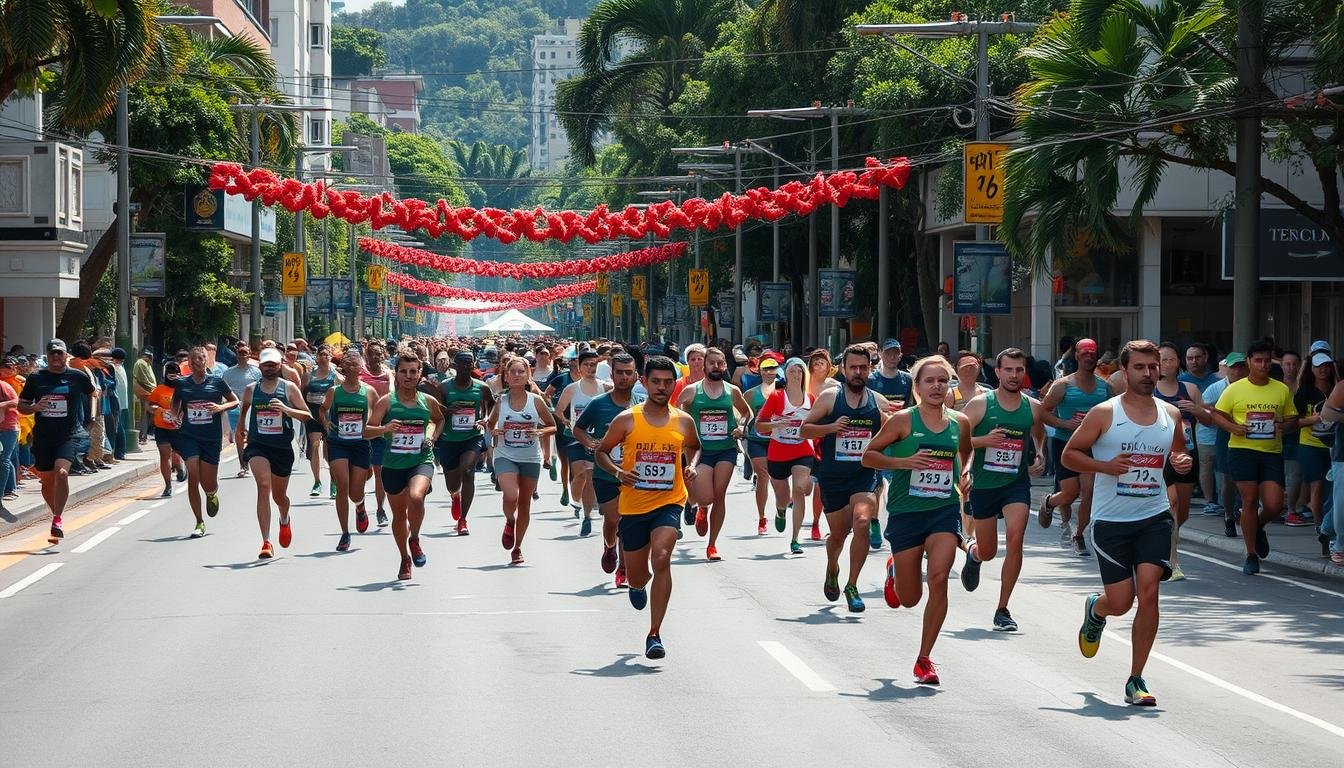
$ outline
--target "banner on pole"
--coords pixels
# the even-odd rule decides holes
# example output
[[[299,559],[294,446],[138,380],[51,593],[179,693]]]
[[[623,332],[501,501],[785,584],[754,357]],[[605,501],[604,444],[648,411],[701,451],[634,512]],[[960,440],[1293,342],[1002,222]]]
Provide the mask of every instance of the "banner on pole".
[[[689,306],[698,307],[705,307],[709,305],[709,271],[705,269],[690,269],[688,283],[689,295]]]
[[[606,273],[599,273],[596,277],[596,291],[597,295],[608,295],[609,291],[609,275]]]
[[[819,286],[818,293],[818,316],[825,317],[848,318],[855,316],[856,312],[855,302],[856,294],[856,271],[847,269],[818,269],[817,273]]]
[[[1004,244],[992,241],[954,241],[954,313],[972,315],[1002,315],[1011,313],[1012,295],[1012,262]]]
[[[282,269],[282,281],[281,292],[282,296],[304,296],[306,291],[306,281],[305,254],[301,252],[287,252],[283,254]]]
[[[788,282],[761,282],[758,294],[758,321],[764,323],[776,323],[789,322],[791,317],[792,284]]]
[[[1001,224],[1003,216],[1003,189],[1004,181],[1002,158],[1009,148],[1007,144],[984,142],[968,142],[964,148],[964,222],[975,224]]]
[[[636,274],[630,277],[631,295],[631,299],[643,300],[647,298],[646,294],[647,284],[645,275]]]
[[[138,233],[131,236],[130,245],[130,295],[140,297],[166,297],[166,233]]]

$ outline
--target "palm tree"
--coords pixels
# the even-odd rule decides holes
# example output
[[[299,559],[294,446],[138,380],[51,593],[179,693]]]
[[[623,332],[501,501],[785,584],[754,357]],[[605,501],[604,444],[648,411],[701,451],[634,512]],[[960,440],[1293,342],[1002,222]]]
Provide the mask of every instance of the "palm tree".
[[[450,156],[464,178],[463,188],[475,207],[486,205],[502,208],[515,208],[520,201],[524,187],[519,181],[530,177],[531,173],[526,150],[516,149],[507,145],[491,145],[479,140],[470,145],[455,139],[447,142],[446,146]]]
[[[53,76],[65,93],[60,114],[53,115],[60,124],[87,127],[103,118],[114,109],[118,87],[143,75],[149,66],[158,44],[160,29],[154,18],[168,7],[162,0],[7,0],[0,8],[0,103],[14,93],[43,89]]]
[[[596,161],[594,142],[600,132],[610,129],[618,114],[648,113],[652,116],[667,116],[684,88],[687,77],[698,69],[700,58],[713,46],[720,23],[735,17],[746,6],[739,0],[600,0],[584,24],[579,37],[580,74],[556,85],[556,110],[576,157],[587,167]],[[629,45],[635,52],[617,61],[617,47]]]

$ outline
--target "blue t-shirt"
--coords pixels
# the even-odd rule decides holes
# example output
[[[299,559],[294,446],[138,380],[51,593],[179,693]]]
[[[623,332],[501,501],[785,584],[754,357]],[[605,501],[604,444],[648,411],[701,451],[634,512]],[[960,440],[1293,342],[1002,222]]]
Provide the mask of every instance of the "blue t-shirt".
[[[599,441],[603,438],[613,420],[629,406],[621,406],[612,397],[610,392],[606,392],[593,398],[574,424],[574,429],[588,431]],[[599,467],[595,466],[593,471],[595,478],[614,483],[618,481]],[[631,391],[630,406],[644,402],[644,398]]]
[[[1202,424],[1197,422],[1195,429],[1195,438],[1197,445],[1215,445],[1220,431],[1216,426]],[[1215,377],[1214,381],[1206,388],[1201,391],[1205,404],[1215,403],[1229,384],[1228,380]],[[1196,380],[1183,378],[1187,375],[1182,373],[1178,380],[1195,382]]]
[[[898,371],[897,376],[893,378],[889,378],[881,374],[879,370],[874,370],[869,377],[867,387],[882,395],[890,401],[903,408],[911,402],[912,378],[906,371]]]
[[[1221,379],[1216,370],[1208,373],[1202,377],[1196,377],[1187,371],[1181,372],[1178,377],[1178,381],[1193,383],[1202,393],[1213,384]]]
[[[198,382],[190,375],[177,378],[174,388],[173,399],[174,408],[181,406],[183,415],[179,428],[182,434],[204,441],[220,442],[222,438],[221,413],[211,414],[200,406],[206,403],[223,403],[232,392],[221,377],[207,374],[202,382]]]

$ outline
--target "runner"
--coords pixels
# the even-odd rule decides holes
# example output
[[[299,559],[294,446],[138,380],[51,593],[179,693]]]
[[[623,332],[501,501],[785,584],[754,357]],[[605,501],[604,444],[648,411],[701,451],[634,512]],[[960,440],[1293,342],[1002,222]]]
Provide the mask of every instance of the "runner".
[[[1071,547],[1078,556],[1088,556],[1084,538],[1090,515],[1093,478],[1089,475],[1079,475],[1059,460],[1066,443],[1089,410],[1112,396],[1109,385],[1095,374],[1097,359],[1097,343],[1090,339],[1081,339],[1074,345],[1078,369],[1074,372],[1053,381],[1043,399],[1046,424],[1056,429],[1051,444],[1055,476],[1055,493],[1044,498],[1038,511],[1038,523],[1045,528],[1049,528],[1055,508],[1061,509],[1061,544]],[[1079,503],[1076,529],[1071,530],[1069,523],[1070,507],[1076,499]]]
[[[670,557],[677,538],[677,514],[687,501],[687,482],[694,480],[700,452],[696,428],[689,416],[669,405],[676,380],[676,367],[669,358],[654,356],[645,363],[645,384],[649,392],[648,400],[619,414],[610,425],[597,450],[596,459],[608,474],[619,479],[622,486],[619,499],[621,556],[628,572],[630,603],[639,611],[649,602],[648,583],[653,580],[650,630],[645,643],[645,657],[661,660],[666,653],[661,637],[661,626],[667,611],[672,589]],[[611,456],[619,445],[621,462],[618,467]]]
[[[501,541],[503,547],[511,552],[511,565],[523,564],[522,544],[529,526],[532,497],[540,475],[541,461],[541,441],[555,430],[554,420],[541,396],[531,391],[530,369],[525,359],[510,355],[504,363],[503,373],[507,386],[490,417],[490,427],[496,439],[495,464],[503,496],[502,506],[505,519]]]
[[[234,348],[236,361],[234,365],[229,367],[220,375],[232,392],[237,400],[241,402],[242,397],[248,385],[261,380],[260,371],[251,358],[251,350],[246,343],[240,341]],[[239,434],[246,434],[237,430],[239,419],[239,412],[235,409],[228,412],[228,436],[235,441]],[[249,469],[241,462],[237,474],[238,478],[246,477]],[[245,444],[235,443],[239,457],[245,449]],[[179,368],[179,375],[186,375],[188,370]]]
[[[970,444],[975,453],[971,469],[970,509],[973,519],[972,540],[966,547],[967,558],[961,572],[961,582],[968,591],[974,591],[979,582],[980,565],[993,559],[998,551],[998,518],[1005,519],[1005,553],[998,604],[992,622],[994,631],[1017,631],[1018,627],[1008,608],[1009,599],[1022,570],[1024,537],[1029,514],[1032,475],[1042,475],[1046,448],[1042,405],[1021,392],[1027,375],[1027,354],[1018,348],[1007,348],[996,357],[995,372],[999,382],[998,388],[974,397],[962,409],[971,435]]]
[[[845,378],[842,370],[832,375],[835,370],[829,351],[818,347],[808,354],[807,360],[809,372],[809,392],[814,402],[825,389],[840,386]],[[812,493],[812,511],[813,515],[810,536],[812,541],[821,541],[820,519],[823,513],[823,498],[821,493]],[[814,477],[814,485],[820,481]],[[872,531],[870,527],[870,545]]]
[[[320,414],[328,392],[341,382],[341,378],[332,364],[332,351],[330,345],[322,344],[317,349],[314,367],[305,374],[303,392],[310,411],[309,421],[305,422],[305,429],[309,462],[313,477],[313,485],[309,497],[318,497],[321,493],[320,476],[322,457],[318,444],[324,441],[324,429],[320,418]],[[330,483],[329,496],[334,500],[337,495],[337,486],[334,479]]]
[[[301,389],[290,382],[281,378],[282,357],[276,349],[265,349],[259,359],[262,380],[248,386],[243,396],[238,431],[247,430],[247,446],[241,458],[249,467],[256,483],[257,492],[256,511],[263,542],[258,558],[267,560],[275,554],[269,538],[271,518],[271,499],[275,501],[279,514],[279,544],[287,549],[293,537],[289,511],[288,485],[295,458],[293,443],[296,432],[292,420],[306,421],[312,413],[304,403]]]
[[[646,397],[634,394],[633,389],[638,380],[636,361],[632,355],[619,353],[612,357],[611,364],[612,390],[593,399],[575,423],[573,433],[577,441],[595,453],[616,417],[631,407],[644,402]],[[618,589],[627,585],[627,571],[618,556],[617,539],[621,517],[619,502],[622,489],[618,480],[599,460],[595,464],[593,475],[594,494],[603,518],[603,548],[600,564],[605,573],[615,573],[615,584]],[[612,460],[619,464],[622,455],[620,445],[612,449]]]
[[[565,389],[558,400],[556,414],[557,421],[564,426],[564,435],[571,440],[567,448],[569,471],[571,475],[571,503],[577,519],[582,508],[581,536],[585,537],[591,534],[591,516],[596,500],[591,484],[594,456],[573,438],[572,425],[582,414],[592,399],[610,389],[610,385],[596,380],[597,353],[589,350],[578,352],[578,366],[580,378]]]
[[[768,447],[771,441],[770,435],[759,430],[760,411],[776,390],[777,375],[780,365],[774,358],[762,357],[758,363],[759,382],[743,394],[747,404],[755,415],[748,425],[745,442],[751,474],[755,478],[754,493],[758,516],[758,535],[765,535],[767,528],[766,508],[772,483],[767,482],[769,475]],[[783,518],[777,515],[776,525],[779,531],[783,531]],[[781,501],[788,496],[787,490],[782,494],[776,488],[776,498]],[[785,508],[777,506],[777,512]]]
[[[1218,398],[1213,417],[1218,426],[1229,433],[1228,470],[1241,499],[1240,522],[1247,555],[1243,568],[1245,576],[1259,573],[1261,559],[1269,554],[1270,548],[1264,527],[1281,514],[1284,498],[1283,433],[1297,429],[1298,414],[1288,387],[1269,377],[1274,348],[1272,342],[1260,341],[1251,345],[1246,354],[1249,371],[1248,377],[1229,385]]]
[[[564,353],[566,369],[555,373],[550,377],[544,393],[552,411],[558,422],[562,415],[558,409],[558,402],[564,391],[577,379],[578,372],[577,353],[572,345]],[[566,436],[563,429],[558,429],[553,438],[559,461],[559,477],[561,484],[560,506],[565,507],[570,506],[570,496],[569,489],[571,478],[568,457],[568,447],[574,442],[572,438]]]
[[[39,477],[43,499],[53,515],[48,539],[53,545],[64,537],[62,515],[69,497],[69,472],[77,460],[79,441],[88,439],[88,429],[95,421],[93,380],[85,373],[68,366],[69,355],[65,343],[59,339],[51,339],[46,346],[47,367],[29,374],[19,395],[18,410],[23,415],[36,414],[30,440],[35,470]]]
[[[532,372],[532,379],[537,391],[544,392],[555,372],[552,353],[548,346],[543,343],[538,343],[533,347]],[[552,451],[553,445],[553,438],[549,435],[542,438],[542,444],[543,454],[542,465],[547,471],[552,482],[556,481],[558,477]]]
[[[456,523],[455,531],[459,535],[469,535],[467,517],[474,499],[476,470],[483,446],[482,429],[495,405],[495,399],[488,385],[472,376],[474,359],[469,351],[457,351],[453,357],[454,377],[443,382],[438,388],[438,398],[446,412],[447,426],[434,444],[434,450],[444,472],[446,488],[450,494],[452,518]]]
[[[695,385],[704,379],[706,345],[699,343],[691,343],[683,351],[683,358],[685,362],[685,374],[679,377],[674,387],[671,403],[674,407],[680,402],[682,393],[686,387]],[[683,510],[683,519],[686,526],[694,525],[697,513],[689,496]]]
[[[349,506],[354,501],[356,530],[365,534],[369,523],[364,501],[364,489],[370,466],[370,442],[366,427],[377,398],[373,388],[360,381],[359,376],[363,366],[363,357],[357,346],[350,346],[342,354],[340,365],[342,379],[339,385],[328,389],[318,410],[319,418],[326,435],[327,459],[330,472],[337,489],[336,508],[341,534],[336,549],[339,553],[348,551],[351,541],[349,530]]]
[[[174,362],[170,361],[164,364],[162,371],[162,383],[158,384],[149,394],[146,400],[153,417],[155,442],[157,447],[160,463],[160,473],[164,481],[163,499],[172,496],[172,470],[176,470],[176,478],[179,483],[186,479],[186,470],[181,457],[172,450],[172,436],[177,427],[172,404],[173,386],[180,373],[178,365]],[[204,532],[203,522],[191,536],[198,539]]]
[[[858,592],[857,582],[869,549],[870,519],[875,514],[877,473],[860,462],[870,442],[881,426],[889,405],[883,397],[868,389],[867,381],[871,371],[871,361],[868,351],[860,345],[848,346],[840,358],[846,381],[843,387],[827,387],[816,399],[801,428],[801,437],[821,440],[820,460],[814,473],[818,483],[829,530],[826,547],[827,562],[823,591],[827,600],[836,601],[842,593],[838,583],[840,555],[847,539],[851,539],[849,573],[843,592],[849,612],[861,612],[866,608]]]
[[[689,414],[698,428],[701,451],[700,461],[703,469],[698,469],[691,490],[698,508],[694,522],[697,533],[702,536],[708,535],[706,558],[711,561],[721,560],[716,544],[726,516],[726,492],[738,459],[737,441],[744,433],[743,425],[752,418],[752,411],[738,388],[727,382],[727,361],[723,350],[713,347],[707,350],[704,359],[705,379],[684,389],[676,406]]]
[[[947,582],[962,536],[957,487],[964,497],[970,476],[961,472],[971,457],[970,425],[965,415],[948,408],[953,370],[945,359],[933,355],[917,362],[912,371],[917,406],[903,410],[886,420],[872,441],[864,446],[863,466],[892,471],[892,492],[889,496],[886,535],[894,554],[888,560],[884,596],[891,607],[917,605],[922,598],[920,572],[926,557],[929,600],[924,612],[920,646],[912,674],[920,684],[940,684],[936,666],[929,657],[947,613]]]
[[[814,441],[801,437],[801,426],[807,419],[814,401],[809,391],[809,372],[806,364],[800,358],[789,358],[784,365],[784,386],[775,390],[757,415],[757,428],[769,434],[770,442],[767,451],[767,472],[775,493],[776,503],[775,527],[778,532],[784,532],[788,508],[793,509],[790,545],[790,553],[796,555],[804,553],[798,539],[807,509],[807,498],[813,491],[813,473],[816,461]]]
[[[239,402],[223,379],[206,372],[206,353],[204,347],[198,345],[191,348],[188,360],[190,375],[180,377],[175,381],[172,405],[178,427],[173,434],[173,450],[183,458],[187,466],[188,500],[197,522],[197,529],[203,533],[200,492],[204,490],[206,514],[212,518],[219,512],[218,485],[218,467],[222,445],[222,414],[236,408]]]
[[[1192,456],[1194,467],[1190,472],[1177,473],[1169,461],[1164,467],[1163,473],[1171,510],[1174,516],[1173,535],[1169,557],[1172,569],[1170,581],[1180,581],[1187,578],[1180,567],[1178,549],[1180,528],[1188,521],[1194,486],[1199,474],[1199,460],[1194,433],[1195,423],[1207,423],[1210,419],[1199,390],[1195,384],[1180,379],[1180,351],[1173,343],[1164,342],[1158,346],[1159,355],[1160,377],[1153,391],[1153,396],[1177,408],[1180,414],[1182,431],[1187,453]],[[1129,375],[1122,367],[1115,372],[1124,378]],[[1121,381],[1121,387],[1127,387],[1127,382]]]
[[[401,558],[397,580],[410,580],[413,566],[424,567],[428,561],[418,540],[425,513],[425,497],[432,491],[433,463],[432,447],[444,426],[444,412],[436,399],[417,391],[421,373],[421,360],[414,352],[406,351],[399,354],[395,372],[396,390],[378,400],[374,408],[366,434],[382,433],[387,450],[383,466],[385,486],[392,512],[393,537]]]
[[[1105,592],[1093,594],[1086,599],[1084,620],[1079,632],[1079,648],[1085,658],[1096,656],[1108,616],[1124,616],[1139,598],[1131,636],[1132,657],[1130,674],[1125,687],[1125,702],[1141,706],[1156,706],[1156,698],[1150,693],[1142,675],[1157,634],[1159,619],[1159,583],[1170,576],[1169,555],[1174,523],[1161,469],[1169,461],[1176,474],[1190,473],[1195,465],[1186,448],[1179,409],[1152,396],[1160,372],[1159,350],[1151,341],[1137,340],[1125,344],[1118,359],[1126,375],[1126,392],[1092,408],[1073,434],[1061,457],[1075,472],[1096,474],[1092,538]]]
[[[383,362],[387,353],[387,349],[382,342],[375,341],[367,345],[365,356],[366,368],[360,372],[360,381],[373,388],[376,399],[384,398],[389,392],[394,380],[394,373],[383,366]],[[384,510],[385,490],[382,475],[382,467],[386,446],[386,440],[376,439],[370,442],[370,469],[374,479],[376,507],[376,522],[379,528],[388,525],[388,518]],[[365,493],[362,486],[352,493],[352,497],[362,499]]]

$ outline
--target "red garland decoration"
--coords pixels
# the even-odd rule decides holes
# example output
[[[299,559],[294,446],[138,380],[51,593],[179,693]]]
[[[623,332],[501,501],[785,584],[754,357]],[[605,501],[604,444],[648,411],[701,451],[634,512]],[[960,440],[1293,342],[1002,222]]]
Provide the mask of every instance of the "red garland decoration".
[[[503,277],[517,279],[536,279],[569,277],[627,270],[652,265],[679,258],[685,254],[688,244],[679,242],[585,260],[523,263],[519,264],[477,260],[443,255],[370,238],[360,238],[359,247],[366,252],[404,264],[430,268],[444,272],[469,274],[486,277]]]
[[[509,303],[471,308],[422,305],[410,302],[404,302],[403,307],[407,310],[420,310],[433,313],[458,315],[487,313],[507,311],[513,309],[526,309],[535,308],[535,305],[529,305],[517,306]]]
[[[592,280],[577,283],[561,285],[538,290],[515,292],[486,292],[446,285],[435,282],[420,280],[402,273],[390,272],[385,275],[386,281],[394,285],[416,293],[443,298],[507,304],[514,304],[534,302],[533,306],[569,299],[596,291],[596,281]]]
[[[259,167],[246,172],[239,164],[217,163],[212,169],[208,187],[251,200],[259,198],[265,206],[282,205],[292,212],[304,210],[320,220],[330,214],[352,224],[370,223],[375,230],[394,225],[409,233],[422,230],[434,239],[449,234],[468,241],[484,235],[507,245],[522,238],[538,242],[554,239],[566,243],[578,236],[589,244],[624,237],[639,239],[651,233],[663,239],[673,230],[715,230],[722,226],[735,230],[750,218],[772,222],[791,214],[805,217],[826,204],[844,208],[851,199],[877,200],[881,187],[904,188],[912,168],[904,156],[884,162],[868,156],[863,173],[843,171],[828,175],[820,173],[807,183],[792,181],[775,190],[760,187],[735,196],[727,193],[712,201],[694,198],[678,205],[670,200],[611,212],[604,204],[587,214],[574,211],[548,212],[539,207],[531,210],[455,208],[442,198],[433,204],[413,198],[398,201],[387,191],[366,198],[356,190],[340,191],[328,188],[323,181],[303,183]]]

